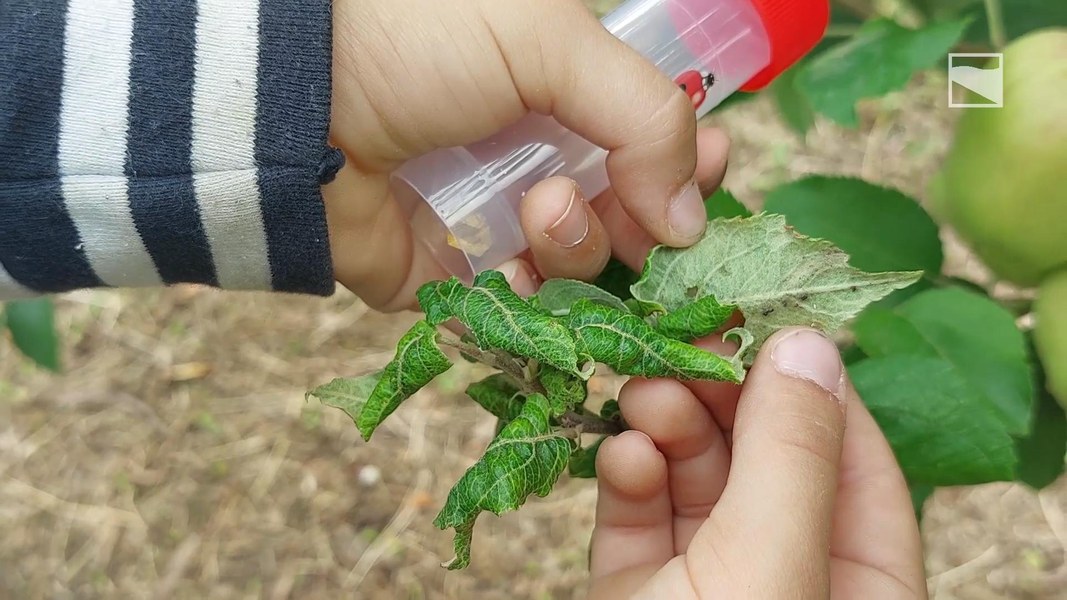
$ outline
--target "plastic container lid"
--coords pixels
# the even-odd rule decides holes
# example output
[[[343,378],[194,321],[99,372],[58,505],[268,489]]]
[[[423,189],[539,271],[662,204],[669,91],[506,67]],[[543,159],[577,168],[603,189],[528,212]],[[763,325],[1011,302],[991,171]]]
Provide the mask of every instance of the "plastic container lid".
[[[762,19],[770,45],[771,59],[769,65],[739,89],[748,92],[756,91],[764,87],[815,47],[823,36],[829,23],[830,6],[828,0],[750,0]]]

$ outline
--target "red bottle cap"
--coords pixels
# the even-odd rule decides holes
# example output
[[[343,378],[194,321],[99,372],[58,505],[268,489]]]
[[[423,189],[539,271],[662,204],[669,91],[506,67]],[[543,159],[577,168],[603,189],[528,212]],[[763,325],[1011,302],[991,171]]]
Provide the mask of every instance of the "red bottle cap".
[[[822,38],[828,25],[830,8],[828,0],[750,0],[761,18],[766,30],[771,52],[771,58],[768,66],[741,87],[741,91],[752,92],[761,89],[794,64],[817,45]]]

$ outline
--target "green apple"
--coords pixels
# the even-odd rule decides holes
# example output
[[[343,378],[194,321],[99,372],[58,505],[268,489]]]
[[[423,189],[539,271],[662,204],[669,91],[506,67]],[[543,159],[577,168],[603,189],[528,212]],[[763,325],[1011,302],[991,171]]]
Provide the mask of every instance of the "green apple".
[[[931,212],[954,227],[988,266],[1004,279],[1026,286],[1038,285],[1047,274],[1067,265],[1067,27],[1038,30],[1014,41],[1003,51],[1004,95],[1003,108],[963,108],[953,145],[940,173],[930,187]]]
[[[1034,306],[1035,325],[1034,338],[1036,348],[1046,372],[1046,379],[1049,390],[1062,406],[1067,410],[1067,268],[1047,277],[1040,287]]]

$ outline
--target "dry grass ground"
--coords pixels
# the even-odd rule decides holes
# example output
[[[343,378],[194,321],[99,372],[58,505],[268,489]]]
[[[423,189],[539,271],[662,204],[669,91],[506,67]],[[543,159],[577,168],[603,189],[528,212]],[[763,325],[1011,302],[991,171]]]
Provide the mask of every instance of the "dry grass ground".
[[[596,491],[590,482],[565,480],[547,500],[533,501],[518,514],[480,520],[472,568],[451,574],[437,566],[450,556],[450,536],[430,524],[451,485],[492,437],[492,423],[460,398],[473,367],[463,365],[400,410],[368,445],[340,413],[304,401],[304,390],[337,376],[363,373],[383,365],[397,336],[414,317],[373,314],[346,292],[326,300],[179,288],[165,291],[74,293],[58,301],[66,372],[58,377],[37,371],[0,344],[0,598],[395,598],[560,599],[581,598]],[[766,101],[752,102],[717,119],[735,138],[728,186],[755,207],[768,187],[804,173],[858,174],[921,196],[927,178],[948,145],[951,115],[940,106],[943,83],[934,77],[865,110],[863,128],[847,132],[821,121],[803,141],[785,130]],[[1067,480],[1040,494],[1009,484],[940,490],[930,501],[924,528],[931,588],[936,598],[1067,598]],[[953,269],[974,272],[978,267],[953,245]],[[610,395],[617,381],[598,381],[600,394]]]

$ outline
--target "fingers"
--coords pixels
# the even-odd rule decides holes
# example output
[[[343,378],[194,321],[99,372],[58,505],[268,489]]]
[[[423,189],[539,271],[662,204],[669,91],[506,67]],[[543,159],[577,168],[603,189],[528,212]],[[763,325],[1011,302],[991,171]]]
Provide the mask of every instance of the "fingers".
[[[687,560],[697,589],[711,589],[714,579],[746,583],[745,597],[776,598],[823,598],[829,595],[828,552],[832,512],[845,425],[845,409],[841,402],[843,369],[836,346],[822,335],[808,329],[790,329],[778,333],[765,343],[749,374],[740,396],[733,435],[733,461],[727,486],[713,514],[692,540]],[[716,548],[733,548],[730,556],[741,562],[723,566],[728,572],[704,565],[722,565],[723,558]]]
[[[684,554],[693,536],[711,512],[725,487],[730,465],[730,453],[722,434],[706,407],[682,384],[674,380],[662,379],[653,380],[633,379],[625,384],[619,394],[619,404],[623,416],[630,427],[647,435],[666,459],[674,525],[674,549],[676,554]]]
[[[416,289],[425,281],[447,278],[448,274],[433,258],[427,248],[413,238],[408,218],[390,196],[388,177],[383,174],[364,174],[349,162],[338,173],[334,181],[323,187],[335,279],[353,292],[373,308],[389,312],[413,307]]]
[[[910,597],[926,598],[926,586],[920,535],[906,482],[887,440],[849,383],[845,388],[848,397],[847,424],[844,438],[831,543],[831,571],[837,593],[843,598],[864,597],[873,600]],[[881,590],[876,596],[871,590]]]
[[[575,182],[565,177],[553,177],[537,184],[525,195],[520,206],[520,221],[538,272],[545,278],[564,278],[591,280],[599,274],[610,257],[610,246],[606,232]]]
[[[647,436],[637,431],[628,431],[604,441],[598,452],[596,463],[598,490],[596,521],[591,544],[590,571],[594,584],[605,577],[643,566],[653,572],[674,556],[672,540],[672,511],[667,484],[667,465],[663,456]]]
[[[649,252],[658,242],[635,221],[623,206],[612,188],[590,202],[610,235],[614,255],[633,270],[640,271]],[[711,128],[702,128],[697,131],[697,160],[695,174],[702,198],[709,196],[720,186],[726,171],[730,146],[730,139],[722,130]]]
[[[534,4],[539,10],[532,24],[528,12],[515,10],[512,2],[487,3],[487,16],[500,44],[519,94],[530,109],[543,114],[552,114],[560,123],[608,151],[607,170],[614,189],[627,213],[659,242],[681,247],[695,242],[703,232],[706,222],[702,199],[693,178],[696,162],[696,120],[691,101],[677,85],[610,33],[577,0],[548,0]]]
[[[348,162],[338,173],[334,181],[323,187],[335,279],[375,309],[390,312],[417,308],[415,292],[426,281],[447,279],[450,275],[434,257],[427,247],[413,236],[409,218],[392,198],[387,175],[378,174],[367,175]],[[522,259],[514,259],[498,267],[519,295],[528,296],[535,293],[541,283],[534,268]]]

